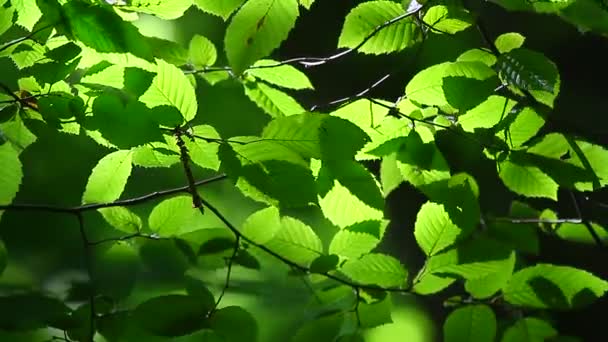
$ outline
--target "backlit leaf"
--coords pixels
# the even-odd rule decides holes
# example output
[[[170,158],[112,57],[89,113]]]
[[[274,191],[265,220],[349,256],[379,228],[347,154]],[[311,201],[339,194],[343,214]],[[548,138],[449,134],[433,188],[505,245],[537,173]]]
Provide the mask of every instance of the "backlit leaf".
[[[193,65],[199,68],[213,65],[217,58],[217,52],[215,47],[211,41],[204,36],[200,35],[195,35],[191,40],[189,44],[189,59]]]
[[[17,194],[23,176],[22,165],[19,159],[17,152],[10,144],[6,143],[0,146],[0,162],[3,166],[0,169],[0,204],[10,204]],[[1,218],[3,211],[0,209],[0,218]]]
[[[202,218],[201,211],[197,208],[194,209],[191,196],[183,195],[167,199],[156,205],[150,214],[148,221],[149,226],[152,231],[162,236],[175,236],[206,228],[206,226]]]
[[[532,317],[528,317],[519,320],[513,325],[506,329],[500,342],[540,342],[557,336],[558,332],[546,321]]]
[[[382,30],[376,31],[380,26],[393,19],[405,13],[403,8],[397,3],[390,1],[381,0],[364,2],[356,7],[347,15],[339,38],[338,45],[339,48],[355,48],[375,32],[377,32],[359,48],[358,51],[370,54],[381,54],[399,51],[416,43],[419,36],[418,30],[416,24],[409,18],[403,19],[385,27]]]
[[[608,282],[601,279],[586,271],[571,267],[546,264],[539,264],[535,266],[525,268],[515,273],[503,291],[505,300],[511,304],[531,308],[553,308],[558,309],[579,308],[590,304],[597,299],[603,296],[608,289]]]
[[[124,189],[132,169],[132,151],[120,150],[111,153],[102,158],[93,169],[86,186],[82,199],[83,204],[92,203],[106,203],[111,202],[119,198]]]
[[[227,58],[235,73],[239,74],[259,59],[268,55],[281,44],[295,24],[296,19],[299,14],[297,0],[284,0],[280,1],[270,0],[248,0],[239,10],[232,19],[227,29],[224,42]]]
[[[308,78],[305,74],[294,67],[286,64],[278,65],[277,61],[267,59],[263,59],[256,62],[248,72],[248,73],[256,78],[283,88],[299,90],[304,89],[314,89]]]
[[[233,12],[239,8],[246,0],[194,0],[194,3],[197,7],[206,12],[220,17],[225,20],[227,20]]]
[[[157,74],[154,78],[150,87],[140,98],[141,101],[151,108],[162,105],[168,105],[173,106],[178,109],[186,121],[192,120],[196,115],[198,106],[194,88],[182,71],[175,66],[168,63],[162,60],[156,60],[157,66]]]
[[[508,160],[500,163],[499,175],[504,184],[515,193],[531,197],[544,197],[557,200],[557,196],[558,184],[540,169],[534,166],[524,165]]]
[[[368,254],[358,259],[352,259],[346,262],[339,270],[355,282],[363,284],[372,284],[384,287],[399,287],[404,285],[407,279],[407,271],[398,260],[390,256],[382,254]]]

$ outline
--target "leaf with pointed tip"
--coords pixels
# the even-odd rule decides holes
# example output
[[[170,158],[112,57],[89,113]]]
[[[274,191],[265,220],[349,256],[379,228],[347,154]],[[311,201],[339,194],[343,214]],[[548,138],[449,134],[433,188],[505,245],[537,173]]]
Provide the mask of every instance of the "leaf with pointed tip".
[[[414,235],[418,244],[427,256],[432,256],[440,252],[455,243],[455,242],[463,230],[452,222],[443,205],[431,202],[427,202],[421,208],[418,213],[414,230]]]
[[[308,265],[323,253],[323,246],[320,239],[311,227],[296,219],[291,217],[281,217],[281,227],[273,237],[264,245],[285,258],[301,265]]]
[[[239,74],[259,59],[268,55],[281,44],[295,24],[296,19],[299,14],[297,0],[248,0],[234,16],[227,28],[224,42],[227,58],[235,74]]]
[[[378,245],[381,240],[387,225],[389,221],[381,220],[371,220],[354,224],[339,231],[334,235],[329,247],[329,253],[338,255],[345,258],[357,258],[365,254],[370,252]]]
[[[246,0],[194,0],[194,4],[200,9],[205,12],[221,17],[225,21],[229,18],[231,14],[239,8]]]
[[[550,177],[537,167],[528,165],[523,165],[515,162],[510,159],[503,162],[499,163],[499,176],[505,185],[512,191],[518,194],[530,197],[544,197],[557,200],[557,192],[559,185]]]
[[[122,193],[132,170],[132,151],[124,150],[120,150],[111,153],[102,158],[93,169],[86,186],[82,200],[82,204],[93,203],[108,203],[118,199]]]
[[[292,97],[286,93],[261,82],[246,82],[244,85],[245,94],[261,109],[274,118],[304,113],[305,109]]]
[[[608,282],[601,279],[586,271],[571,267],[546,264],[538,264],[538,265],[521,269],[512,276],[509,282],[503,290],[505,300],[511,304],[526,307],[544,309],[548,308],[559,309],[570,309],[584,307],[601,297],[608,291]]]
[[[338,48],[354,48],[360,45],[369,36],[373,34],[358,50],[363,53],[376,54],[390,53],[400,51],[416,43],[420,36],[419,30],[414,22],[410,19],[406,18],[386,26],[380,30],[378,28],[395,18],[405,14],[404,9],[398,4],[394,2],[381,0],[382,1],[371,1],[365,2],[352,9],[346,17],[341,32],[338,43]]]
[[[468,132],[473,132],[477,128],[489,128],[496,125],[510,113],[516,102],[501,96],[493,95],[489,97],[482,103],[466,112],[465,114],[458,117],[458,122],[463,129]]]
[[[545,123],[545,121],[532,107],[526,107],[520,111],[515,118],[504,131],[498,132],[495,135],[505,140],[511,148],[515,148],[520,147],[531,138],[535,136]]]
[[[384,216],[383,211],[378,209],[373,208],[366,204],[350,192],[348,188],[344,187],[339,181],[334,181],[329,191],[324,194],[320,194],[319,204],[324,215],[334,224],[339,227],[347,227],[357,223],[369,220],[382,220]]]
[[[320,159],[321,155],[319,143],[319,129],[326,116],[321,114],[309,113],[300,114],[284,117],[278,117],[271,121],[264,129],[262,134],[262,138],[272,140],[298,153],[305,158],[315,158]]]
[[[193,207],[191,196],[182,195],[164,200],[155,206],[151,212],[147,222],[152,231],[164,237],[176,236],[202,229],[207,228],[206,224],[199,209]]]
[[[429,8],[426,12],[423,19],[429,26],[432,32],[454,34],[463,30],[464,30],[472,25],[473,19],[469,12],[460,7],[452,6],[437,5]]]
[[[314,89],[306,74],[292,66],[287,64],[279,65],[279,62],[268,59],[264,59],[256,62],[250,70],[248,70],[248,73],[256,78],[283,88],[298,90],[307,89]]]
[[[407,271],[398,260],[390,256],[383,254],[374,253],[365,255],[359,259],[352,259],[347,261],[339,270],[349,278],[358,283],[368,285],[372,284],[384,287],[399,287],[405,284],[407,277]]]
[[[444,337],[444,341],[449,342],[470,341],[489,342],[493,342],[496,336],[497,324],[495,315],[491,308],[485,305],[471,305],[459,308],[451,312],[444,323],[443,327]]]
[[[98,209],[99,212],[103,217],[107,223],[118,230],[128,233],[135,233],[140,231],[143,226],[141,218],[136,214],[131,211],[125,207],[110,207],[108,208],[104,208]]]
[[[157,58],[157,74],[154,78],[150,87],[140,98],[141,101],[151,108],[163,105],[168,105],[176,107],[186,121],[192,120],[196,115],[198,106],[194,88],[182,71],[177,67]]]
[[[195,137],[194,140],[186,139],[185,143],[188,150],[190,159],[200,167],[218,171],[220,164],[218,156],[218,142],[209,142],[199,138]],[[216,130],[211,126],[208,125],[194,126],[191,131],[195,136],[212,139],[220,139],[220,137]]]

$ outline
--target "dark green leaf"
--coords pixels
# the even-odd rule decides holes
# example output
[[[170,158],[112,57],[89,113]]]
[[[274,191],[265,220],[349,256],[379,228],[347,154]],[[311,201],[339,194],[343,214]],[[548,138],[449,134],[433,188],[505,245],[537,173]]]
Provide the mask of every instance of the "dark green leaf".
[[[253,342],[257,341],[258,335],[258,328],[257,323],[253,316],[249,312],[242,308],[237,306],[229,306],[218,310],[213,313],[209,320],[209,327],[227,342],[236,342],[249,341]]]
[[[214,306],[214,302],[202,298],[197,296],[179,295],[166,295],[152,298],[138,305],[133,312],[133,319],[134,323],[144,330],[155,335],[171,337],[187,335],[208,326],[206,316]]]

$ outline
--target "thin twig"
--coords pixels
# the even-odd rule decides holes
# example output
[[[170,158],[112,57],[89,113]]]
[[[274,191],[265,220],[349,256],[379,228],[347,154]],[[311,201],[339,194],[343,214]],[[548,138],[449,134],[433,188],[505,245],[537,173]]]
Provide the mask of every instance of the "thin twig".
[[[603,248],[605,247],[604,243],[602,239],[598,234],[593,227],[590,222],[582,212],[580,206],[579,201],[576,195],[571,191],[569,191],[572,200],[577,214],[581,219],[582,222],[592,237],[594,241],[597,246]]]
[[[44,26],[35,31],[32,32],[26,36],[18,38],[6,43],[6,44],[1,47],[0,48],[0,52],[4,51],[5,50],[14,45],[18,44],[22,42],[30,39],[36,34],[44,30],[53,26],[54,25],[50,24],[45,26]]]
[[[354,101],[363,97],[372,90],[381,84],[392,76],[392,74],[388,73],[373,83],[368,87],[361,91],[355,94],[332,101],[325,104],[319,105],[313,105],[309,111],[313,111],[320,108],[328,107],[344,103],[345,102],[349,103]]]
[[[240,247],[240,241],[241,237],[237,234],[235,240],[232,254],[227,261],[227,268],[225,281],[221,291],[216,301],[214,309],[209,313],[211,314],[217,309],[230,285],[230,281],[232,272],[232,267]]]
[[[18,204],[0,205],[0,210],[40,211],[43,211],[59,213],[75,213],[89,211],[104,208],[123,206],[126,207],[140,204],[156,198],[167,196],[183,192],[189,192],[190,186],[186,185],[181,187],[159,191],[133,198],[106,203],[90,204],[73,207],[60,207],[49,205],[25,204]],[[194,183],[197,187],[203,185],[226,179],[228,175],[222,174],[217,175]]]
[[[371,32],[358,44],[354,47],[336,53],[326,57],[299,57],[287,59],[276,63],[264,65],[251,66],[246,70],[269,68],[277,67],[288,64],[300,64],[307,68],[312,67],[319,66],[338,59],[357,51],[363,46],[379,32],[385,28],[417,13],[421,11],[425,6],[424,5],[409,12],[406,12],[379,25]],[[212,67],[201,69],[189,70],[185,70],[184,73],[188,74],[209,72],[214,71],[232,71],[232,68],[223,66],[221,67]]]

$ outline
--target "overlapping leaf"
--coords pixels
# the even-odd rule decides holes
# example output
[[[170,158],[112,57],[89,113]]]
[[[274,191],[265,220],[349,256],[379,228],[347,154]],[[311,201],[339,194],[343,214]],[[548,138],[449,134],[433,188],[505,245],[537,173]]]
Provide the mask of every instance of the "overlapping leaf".
[[[93,169],[86,186],[82,199],[82,203],[106,203],[111,202],[119,198],[124,189],[132,169],[132,152],[127,150],[120,150],[111,153],[102,158]]]
[[[354,8],[346,17],[338,42],[338,47],[349,48],[355,48],[368,39],[357,51],[372,54],[380,54],[394,52],[402,50],[416,43],[419,33],[416,25],[410,18],[402,19],[387,26],[387,22],[405,14],[404,9],[398,4],[391,1],[380,0],[365,2]],[[385,26],[381,30],[380,26]]]
[[[444,341],[448,342],[469,341],[492,342],[495,338],[497,327],[496,318],[491,308],[485,305],[469,305],[455,310],[449,315],[443,325]]]
[[[248,0],[239,10],[232,19],[227,29],[224,42],[227,58],[235,73],[239,74],[259,59],[268,55],[281,44],[295,24],[296,19],[299,14],[297,0]]]

